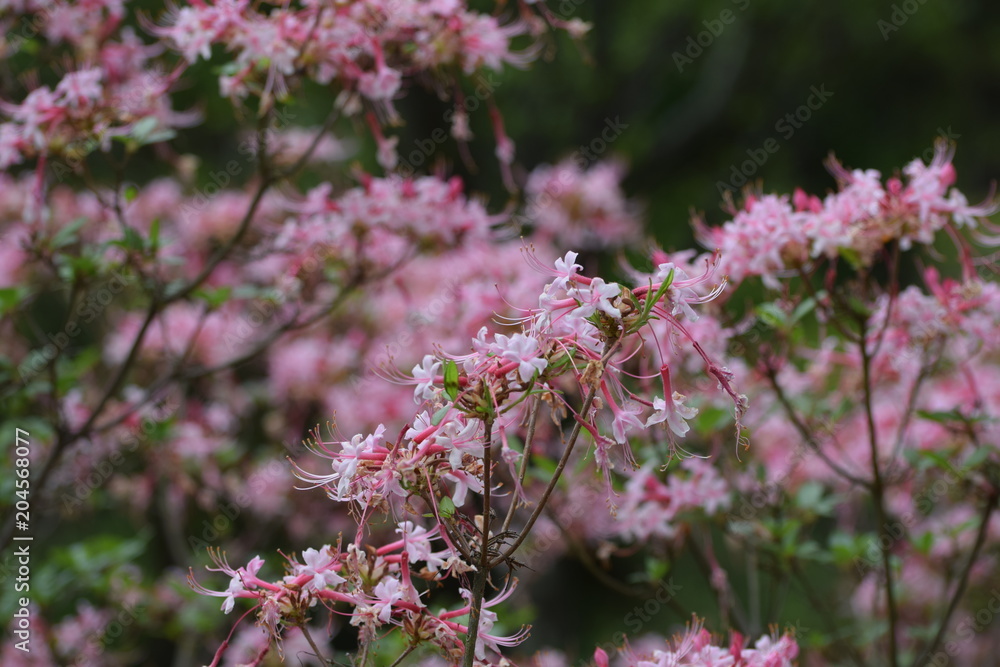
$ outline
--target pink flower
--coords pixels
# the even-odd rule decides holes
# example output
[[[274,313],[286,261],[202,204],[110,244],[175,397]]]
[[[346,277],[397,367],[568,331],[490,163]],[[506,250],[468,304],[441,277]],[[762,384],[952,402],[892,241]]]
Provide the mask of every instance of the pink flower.
[[[296,566],[296,576],[313,575],[312,579],[304,585],[305,589],[318,590],[322,588],[335,586],[346,581],[332,569],[339,566],[339,562],[332,553],[330,545],[325,545],[319,550],[308,548],[302,554],[302,558],[305,564]]]
[[[579,253],[568,251],[563,258],[556,259],[554,264],[557,278],[551,282],[551,289],[556,290],[564,290],[568,288],[568,283],[574,280],[579,275],[576,273],[584,267],[575,263]]]
[[[374,612],[378,619],[384,623],[388,622],[391,616],[393,603],[404,598],[404,591],[400,581],[392,577],[384,577],[376,586],[373,593],[377,601],[372,606]]]
[[[619,309],[612,304],[612,299],[617,299],[621,294],[621,287],[616,283],[606,283],[603,279],[596,277],[591,282],[589,286],[569,289],[569,295],[579,301],[580,305],[576,312],[579,317],[588,318],[599,310],[615,319],[621,319],[622,315]]]
[[[438,391],[435,387],[435,382],[441,372],[442,362],[431,355],[425,355],[421,363],[413,367],[412,374],[417,383],[414,389],[414,401],[419,404],[422,400],[428,400],[434,397]]]
[[[56,87],[55,91],[58,103],[78,110],[87,108],[100,100],[103,94],[103,87],[101,83],[104,74],[102,68],[92,68],[67,74]]]
[[[5,170],[12,165],[21,163],[23,159],[20,148],[23,143],[19,127],[13,123],[4,123],[0,125],[0,170]]]
[[[536,373],[544,371],[548,364],[547,360],[539,356],[539,343],[537,339],[518,333],[510,337],[500,334],[495,335],[496,345],[502,358],[512,362],[518,363],[518,375],[522,383],[528,382]]]
[[[401,74],[396,70],[382,65],[374,72],[367,72],[361,75],[358,81],[358,88],[361,93],[370,99],[378,101],[391,100],[399,89],[401,81]]]

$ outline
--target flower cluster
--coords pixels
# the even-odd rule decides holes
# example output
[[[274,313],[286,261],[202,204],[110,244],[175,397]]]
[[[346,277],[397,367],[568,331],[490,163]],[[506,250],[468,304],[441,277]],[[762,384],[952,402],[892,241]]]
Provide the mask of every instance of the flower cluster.
[[[799,647],[794,637],[787,633],[780,636],[763,636],[750,647],[745,645],[745,638],[739,633],[734,633],[730,645],[726,647],[714,644],[711,634],[698,622],[694,622],[688,628],[684,635],[675,638],[667,649],[654,649],[644,652],[625,650],[622,664],[628,667],[728,667],[736,665],[750,667],[792,667],[793,661],[799,654]],[[607,655],[598,648],[599,654],[595,654],[595,663],[600,667],[608,667]]]
[[[167,91],[174,85],[178,73],[161,73],[147,65],[158,49],[146,46],[132,31],[124,31],[120,41],[105,41],[92,66],[66,73],[55,87],[37,86],[19,103],[0,101],[0,111],[11,120],[0,124],[0,170],[33,158],[57,157],[65,163],[56,175],[61,177],[81,162],[87,154],[97,149],[109,151],[113,139],[140,144],[153,143],[171,138],[175,129],[193,124],[199,118],[195,112],[179,113],[172,109]]]
[[[222,609],[227,614],[233,610],[236,599],[253,599],[258,612],[259,622],[275,641],[283,637],[285,624],[291,625],[306,618],[311,608],[321,605],[333,609],[337,604],[351,606],[350,623],[360,628],[364,641],[370,641],[390,627],[396,627],[415,643],[426,642],[446,656],[458,659],[464,651],[463,637],[468,634],[468,624],[457,620],[469,615],[471,592],[459,589],[467,604],[433,613],[424,601],[428,590],[417,582],[436,582],[452,574],[468,572],[468,567],[445,546],[447,540],[435,529],[429,531],[404,520],[394,529],[400,538],[379,548],[363,549],[353,544],[344,550],[324,544],[320,549],[309,548],[302,553],[301,562],[293,556],[286,559],[287,576],[271,583],[257,576],[265,562],[256,556],[244,567],[232,568],[220,552],[211,552],[216,566],[208,569],[229,575],[230,583],[225,591],[209,591],[191,579],[192,586],[204,595],[223,598]],[[486,648],[498,654],[501,646],[514,646],[528,636],[524,629],[508,637],[492,633],[497,614],[485,610],[480,617],[476,653],[478,660],[484,660]],[[482,605],[487,610],[508,598],[514,590],[514,585]],[[225,645],[216,657],[216,663],[225,650]],[[435,542],[443,549],[435,551]],[[261,656],[270,646],[263,646]]]
[[[640,334],[653,316],[673,320],[689,283],[673,284],[675,271],[663,266],[657,281],[634,289],[583,274],[572,251],[545,270],[552,278],[539,297],[539,306],[522,317],[522,332],[489,334],[484,326],[473,340],[471,354],[427,356],[407,375],[396,380],[412,385],[419,411],[392,442],[382,424],[371,433],[325,441],[317,430],[309,444],[313,452],[331,461],[329,472],[313,472],[297,466],[297,476],[311,488],[324,487],[330,498],[356,506],[361,516],[356,541],[343,550],[306,551],[307,568],[294,562],[283,584],[262,584],[256,576],[258,562],[236,571],[220,566],[232,579],[227,591],[207,593],[224,597],[228,611],[235,597],[257,598],[258,618],[279,637],[278,622],[291,625],[316,603],[353,605],[352,623],[364,626],[372,637],[384,623],[397,624],[414,642],[426,640],[446,655],[461,654],[465,629],[450,618],[470,612],[478,621],[476,659],[484,660],[484,646],[496,652],[525,638],[524,631],[507,638],[491,634],[496,613],[484,610],[510,595],[513,584],[490,603],[463,592],[469,604],[458,610],[431,615],[413,583],[414,576],[434,581],[476,572],[478,576],[515,556],[517,544],[507,530],[494,534],[486,513],[469,518],[464,510],[474,496],[481,496],[486,509],[504,477],[514,484],[510,518],[518,506],[531,503],[522,481],[526,452],[511,448],[511,440],[529,411],[535,421],[543,401],[573,413],[577,422],[563,455],[568,457],[583,429],[595,442],[595,461],[610,482],[613,446],[620,445],[625,462],[635,461],[624,432],[641,431],[666,421],[676,438],[686,434],[685,421],[696,414],[679,393],[667,391],[671,401],[644,401],[653,411],[643,423],[639,398],[624,388],[619,352],[627,358],[639,354],[646,341]],[[365,523],[376,515],[424,507],[436,520],[427,530],[404,521],[397,530],[404,538],[383,547],[361,547]],[[678,503],[692,505],[702,489],[712,485],[711,473],[688,465],[691,479],[673,490],[685,496]],[[602,422],[600,404],[611,414],[610,434]],[[572,393],[585,397],[579,410],[571,400]],[[409,563],[425,562],[423,570],[410,572]],[[669,370],[662,369],[662,378],[669,391]],[[432,538],[444,543],[437,551],[429,545]],[[534,517],[521,530],[529,531]]]
[[[677,535],[683,515],[692,512],[701,512],[710,517],[728,509],[730,505],[730,490],[727,483],[710,463],[701,458],[690,458],[681,462],[680,467],[687,475],[682,477],[675,470],[664,483],[657,478],[650,463],[631,475],[625,487],[624,498],[618,512],[619,518],[616,527],[626,540],[638,542],[647,542],[652,538],[671,538]]]
[[[535,238],[550,239],[562,247],[571,247],[586,251],[602,248],[610,243],[628,247],[641,237],[641,226],[634,206],[625,199],[620,184],[624,174],[623,165],[612,162],[595,163],[584,171],[576,161],[566,160],[553,166],[543,165],[532,171],[525,186],[525,194],[528,204],[525,214],[531,224],[535,226]]]
[[[784,195],[747,196],[743,210],[735,211],[732,220],[719,227],[698,226],[702,243],[707,247],[721,249],[726,273],[736,282],[759,275],[769,287],[777,287],[779,277],[796,273],[817,257],[834,258],[841,256],[860,267],[870,267],[881,249],[890,241],[897,241],[905,251],[914,244],[929,245],[937,232],[952,224],[959,228],[996,230],[982,219],[998,210],[990,201],[973,207],[958,190],[951,187],[955,180],[951,149],[943,142],[937,145],[935,155],[929,165],[916,158],[903,171],[905,178],[891,177],[883,187],[879,171],[857,169],[850,171],[831,158],[830,169],[837,178],[840,189],[822,199],[799,190],[791,197]]]
[[[177,8],[154,33],[168,42],[190,62],[211,58],[212,48],[218,45],[235,55],[225,66],[219,82],[223,95],[242,97],[252,94],[283,99],[289,91],[289,77],[303,72],[323,85],[336,81],[345,91],[357,92],[370,100],[391,104],[404,76],[455,65],[467,74],[485,66],[498,71],[506,63],[525,64],[534,54],[513,51],[510,40],[528,30],[527,24],[516,22],[502,26],[496,18],[469,10],[463,2],[424,3],[413,0],[368,0],[343,3],[331,8],[315,1],[263,11],[247,2],[225,0],[215,3],[195,3]]]

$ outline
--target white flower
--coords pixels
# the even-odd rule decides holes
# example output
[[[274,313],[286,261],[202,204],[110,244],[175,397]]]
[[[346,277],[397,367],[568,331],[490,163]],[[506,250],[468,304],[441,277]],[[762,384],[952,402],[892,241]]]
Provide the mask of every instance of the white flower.
[[[425,355],[421,363],[413,367],[412,375],[418,382],[414,390],[414,401],[419,404],[423,400],[433,398],[435,392],[434,387],[435,377],[440,374],[442,363],[432,355]]]
[[[305,565],[297,568],[299,575],[306,574],[314,575],[311,581],[305,584],[305,588],[319,589],[328,586],[335,586],[345,581],[345,579],[329,568],[335,560],[329,553],[329,545],[324,545],[321,550],[310,548],[305,550],[302,555]]]
[[[671,430],[679,437],[684,437],[691,428],[685,420],[694,418],[698,413],[698,409],[684,405],[686,396],[674,391],[669,404],[662,398],[656,397],[653,402],[654,414],[650,416],[646,423],[646,427],[666,421]]]

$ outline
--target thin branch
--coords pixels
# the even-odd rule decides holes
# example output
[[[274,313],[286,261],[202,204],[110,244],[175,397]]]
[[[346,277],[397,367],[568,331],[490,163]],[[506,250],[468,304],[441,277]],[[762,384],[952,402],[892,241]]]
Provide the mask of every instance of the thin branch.
[[[407,656],[408,656],[415,650],[416,646],[411,644],[389,667],[398,667]]]
[[[707,556],[698,545],[696,540],[692,534],[685,544],[705,578],[706,582],[715,595],[719,610],[723,617],[724,624],[733,626],[735,630],[746,633],[748,624],[744,614],[737,606],[732,596],[725,595],[713,582],[713,572]]]
[[[478,568],[473,583],[469,620],[465,643],[464,667],[473,667],[484,593],[491,567],[489,561],[491,499],[492,437],[493,418],[487,418],[484,422],[485,427],[484,446],[483,509],[481,525],[481,539]]]
[[[316,658],[320,660],[322,664],[329,664],[329,661],[326,659],[313,639],[307,625],[304,623],[299,626],[303,634],[316,656]]]
[[[932,655],[943,640],[952,616],[965,593],[968,583],[971,571],[977,560],[986,538],[991,517],[1000,497],[1000,488],[994,487],[987,499],[981,518],[974,547],[960,576],[958,585],[940,622],[937,633],[927,649],[922,652],[912,663],[912,667],[916,667],[922,663],[926,656]]]
[[[536,397],[530,409],[529,418],[525,440],[522,452],[522,459],[520,463],[518,474],[518,482],[522,489],[526,475],[528,461],[536,430],[538,413],[541,405],[541,397]],[[507,533],[520,502],[515,489],[508,512],[502,525],[501,533]]]
[[[813,286],[809,276],[806,274],[804,269],[800,265],[798,272],[800,278],[807,291],[816,302],[817,308],[822,306],[823,300]],[[859,340],[859,336],[842,325],[834,312],[831,317],[827,317],[826,321],[830,323],[836,330],[848,340],[853,342]]]
[[[832,460],[822,449],[802,419],[798,414],[777,378],[776,370],[771,364],[765,363],[765,374],[768,378],[773,389],[788,418],[804,440],[812,449],[832,470],[851,483],[859,485],[867,489],[871,488],[871,482],[856,476]]]
[[[876,426],[874,417],[873,406],[871,368],[871,360],[865,339],[866,319],[859,317],[859,324],[861,332],[858,343],[862,361],[862,378],[864,397],[864,407],[868,431],[873,477],[870,489],[876,512],[877,530],[880,534],[888,524],[884,494],[885,488],[880,469]],[[885,573],[885,588],[889,627],[889,663],[891,667],[898,667],[898,641],[896,636],[898,624],[898,612],[896,604],[890,553],[889,549],[880,549]]]
[[[569,460],[582,429],[582,421],[590,410],[603,377],[597,377],[594,381],[585,399],[580,412],[582,416],[575,423],[562,456],[545,490],[528,520],[518,536],[505,552],[500,555],[490,564],[492,568],[511,557],[522,543],[539,517],[557,484]],[[600,360],[602,374],[607,363],[620,347],[620,340],[616,340]]]
[[[891,480],[894,475],[894,468],[905,439],[909,426],[916,411],[916,404],[923,384],[929,377],[934,363],[922,365],[918,374],[910,390],[901,423],[898,428],[897,434],[886,470],[886,477]]]
[[[797,560],[791,560],[790,567],[793,575],[800,588],[818,613],[818,615],[832,637],[836,638],[839,633],[843,632],[843,628],[838,628],[835,622],[836,614],[824,598],[813,589]],[[853,662],[861,667],[867,664],[854,646],[848,641],[843,644]]]
[[[655,593],[656,589],[652,586],[632,587],[610,575],[600,567],[584,544],[575,538],[559,521],[555,522],[567,543],[587,570],[602,584],[617,593],[631,597],[647,597]],[[665,603],[682,618],[690,618],[691,613],[678,603],[674,596],[670,595]]]

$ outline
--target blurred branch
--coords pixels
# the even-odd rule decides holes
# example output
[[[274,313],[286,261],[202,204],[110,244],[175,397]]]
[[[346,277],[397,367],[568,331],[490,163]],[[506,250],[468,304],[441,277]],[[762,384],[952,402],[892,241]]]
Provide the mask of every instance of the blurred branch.
[[[943,640],[951,618],[962,598],[967,588],[971,572],[978,558],[986,538],[992,514],[996,508],[1000,497],[1000,488],[994,486],[990,492],[983,508],[975,543],[959,579],[957,587],[941,620],[934,638],[926,649],[920,653],[912,663],[912,667],[916,667],[923,663],[924,659],[934,653]]]

